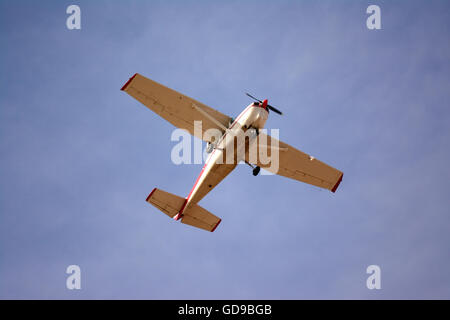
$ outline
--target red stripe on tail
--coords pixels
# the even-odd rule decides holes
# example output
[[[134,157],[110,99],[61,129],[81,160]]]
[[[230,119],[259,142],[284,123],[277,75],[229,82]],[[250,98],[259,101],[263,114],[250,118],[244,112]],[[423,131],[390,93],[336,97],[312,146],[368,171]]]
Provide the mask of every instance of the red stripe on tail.
[[[339,179],[338,181],[332,189],[331,191],[334,193],[337,189],[341,182],[343,177],[343,174],[342,174]]]
[[[146,199],[147,203],[148,201],[151,197],[153,193],[154,193],[157,188],[154,188],[151,193],[150,193]]]
[[[222,220],[221,218],[216,225],[215,225],[211,231],[212,232],[216,231],[215,230],[221,222]]]

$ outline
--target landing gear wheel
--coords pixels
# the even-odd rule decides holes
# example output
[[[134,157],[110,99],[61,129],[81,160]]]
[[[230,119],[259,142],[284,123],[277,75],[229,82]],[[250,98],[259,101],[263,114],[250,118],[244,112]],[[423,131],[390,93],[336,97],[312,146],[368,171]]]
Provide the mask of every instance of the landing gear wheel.
[[[208,154],[212,152],[214,149],[214,145],[212,143],[208,142],[206,148],[206,153],[208,153]]]
[[[253,175],[256,176],[258,175],[260,171],[260,167],[258,166],[254,168],[253,171]]]

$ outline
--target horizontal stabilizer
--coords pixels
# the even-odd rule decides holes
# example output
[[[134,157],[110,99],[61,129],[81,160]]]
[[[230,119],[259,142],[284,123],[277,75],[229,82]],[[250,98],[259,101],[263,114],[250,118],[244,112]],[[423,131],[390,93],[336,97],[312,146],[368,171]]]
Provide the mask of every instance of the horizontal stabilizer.
[[[213,232],[221,222],[221,219],[216,216],[200,206],[196,204],[193,204],[187,208],[183,214],[181,221],[182,223]]]
[[[191,204],[183,210],[181,217],[181,222],[186,224],[212,232],[215,230],[221,221],[222,220],[205,209],[196,204]],[[155,188],[146,199],[147,202],[151,204],[170,217],[173,218],[181,211],[184,206],[186,199],[159,189]]]
[[[147,198],[146,201],[153,205],[167,215],[172,218],[179,212],[186,200],[186,199],[159,189],[155,188],[150,194]]]

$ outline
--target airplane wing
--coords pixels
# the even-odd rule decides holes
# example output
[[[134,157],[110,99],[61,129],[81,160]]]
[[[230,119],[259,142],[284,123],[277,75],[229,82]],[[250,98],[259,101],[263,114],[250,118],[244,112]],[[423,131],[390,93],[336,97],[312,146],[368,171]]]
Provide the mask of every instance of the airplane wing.
[[[223,133],[229,125],[231,118],[189,97],[136,73],[121,89],[136,99],[175,126],[185,130],[201,139],[206,139],[211,137],[204,137],[204,132],[209,129],[214,128],[219,130]],[[201,130],[194,130],[194,121],[202,121]]]
[[[249,157],[249,150],[247,150],[245,155],[246,161],[279,175],[313,185],[335,192],[342,180],[343,172],[340,171],[289,145],[261,132],[258,137],[256,150],[258,154],[256,161]],[[274,151],[278,151],[279,155],[279,164],[278,168],[270,163],[266,164],[262,163],[259,155],[261,147],[266,149],[261,151],[268,155],[269,160]],[[272,146],[278,143],[278,148]]]

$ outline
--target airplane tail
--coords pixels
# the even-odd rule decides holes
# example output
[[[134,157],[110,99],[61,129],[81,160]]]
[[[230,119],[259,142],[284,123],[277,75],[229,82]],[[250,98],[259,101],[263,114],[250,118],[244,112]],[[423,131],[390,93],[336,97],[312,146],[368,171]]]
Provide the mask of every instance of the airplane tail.
[[[185,205],[187,199],[178,196],[156,188],[149,194],[146,200],[148,202],[170,217],[178,220],[179,214]],[[181,217],[181,222],[186,224],[212,232],[217,228],[221,221],[222,220],[205,209],[196,204],[192,204],[183,210]]]

